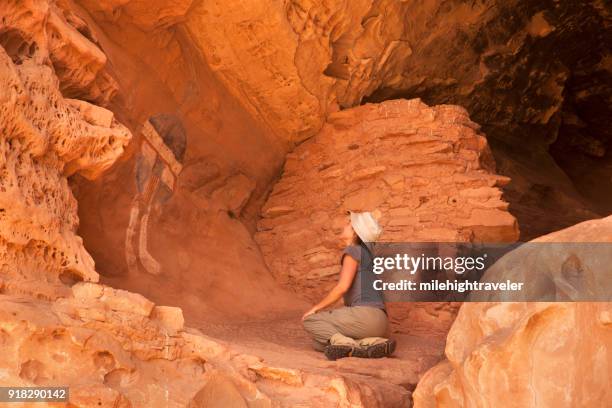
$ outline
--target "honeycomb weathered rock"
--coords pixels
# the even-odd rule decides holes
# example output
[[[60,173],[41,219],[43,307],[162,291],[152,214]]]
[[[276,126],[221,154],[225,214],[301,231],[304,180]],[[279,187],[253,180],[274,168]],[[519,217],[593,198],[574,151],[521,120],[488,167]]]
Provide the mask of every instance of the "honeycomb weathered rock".
[[[58,79],[53,67],[40,63],[44,47],[37,48],[33,55],[15,54],[11,56],[0,46],[0,159],[1,163],[0,196],[0,246],[3,260],[0,275],[4,293],[25,293],[51,298],[61,294],[65,287],[62,281],[87,280],[97,281],[98,276],[94,269],[93,261],[83,246],[81,238],[75,234],[78,225],[77,204],[65,178],[77,172],[89,178],[94,178],[111,165],[120,155],[131,136],[129,130],[112,118],[112,112],[79,100],[80,109],[62,96]],[[94,117],[103,115],[107,118],[105,123],[98,123]],[[9,31],[11,27],[4,26],[2,30]]]

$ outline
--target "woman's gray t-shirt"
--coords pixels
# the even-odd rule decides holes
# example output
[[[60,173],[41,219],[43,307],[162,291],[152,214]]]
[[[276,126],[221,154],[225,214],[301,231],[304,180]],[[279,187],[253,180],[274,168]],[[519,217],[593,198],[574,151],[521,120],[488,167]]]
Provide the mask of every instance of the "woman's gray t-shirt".
[[[385,306],[381,292],[374,289],[372,285],[375,276],[372,270],[373,264],[372,256],[369,250],[363,245],[350,245],[345,248],[342,254],[340,262],[342,264],[345,255],[349,255],[359,263],[356,274],[354,278],[351,286],[348,291],[344,294],[344,302],[345,306],[367,306],[379,308],[384,310]]]

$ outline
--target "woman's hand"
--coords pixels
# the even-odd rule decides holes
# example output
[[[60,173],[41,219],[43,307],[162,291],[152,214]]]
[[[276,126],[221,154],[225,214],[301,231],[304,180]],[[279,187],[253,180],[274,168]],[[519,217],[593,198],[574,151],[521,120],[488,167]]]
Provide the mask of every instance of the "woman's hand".
[[[306,312],[304,314],[302,317],[302,321],[306,319],[309,316],[316,313],[318,310],[316,306],[314,306]]]

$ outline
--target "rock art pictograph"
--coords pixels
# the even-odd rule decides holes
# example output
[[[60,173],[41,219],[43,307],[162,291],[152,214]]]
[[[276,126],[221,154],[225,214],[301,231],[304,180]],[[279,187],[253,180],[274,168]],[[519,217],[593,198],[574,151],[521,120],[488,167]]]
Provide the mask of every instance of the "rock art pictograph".
[[[126,260],[130,273],[137,273],[140,263],[146,272],[157,275],[161,272],[161,266],[150,253],[147,246],[148,226],[152,208],[154,213],[160,214],[159,208],[173,193],[180,173],[182,169],[182,162],[186,147],[186,137],[184,128],[178,118],[168,114],[157,116],[144,123],[142,132],[144,139],[140,147],[140,154],[135,163],[136,172],[137,193],[133,200],[130,212],[129,224],[126,232],[125,247]]]

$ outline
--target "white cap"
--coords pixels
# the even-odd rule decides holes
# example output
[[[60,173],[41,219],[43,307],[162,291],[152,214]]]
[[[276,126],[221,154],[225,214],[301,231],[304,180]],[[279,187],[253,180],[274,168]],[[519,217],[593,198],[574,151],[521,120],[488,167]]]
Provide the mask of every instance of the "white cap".
[[[371,212],[354,212],[350,211],[350,218],[352,227],[361,240],[365,243],[374,242],[378,239],[382,232],[382,229],[374,216]]]

